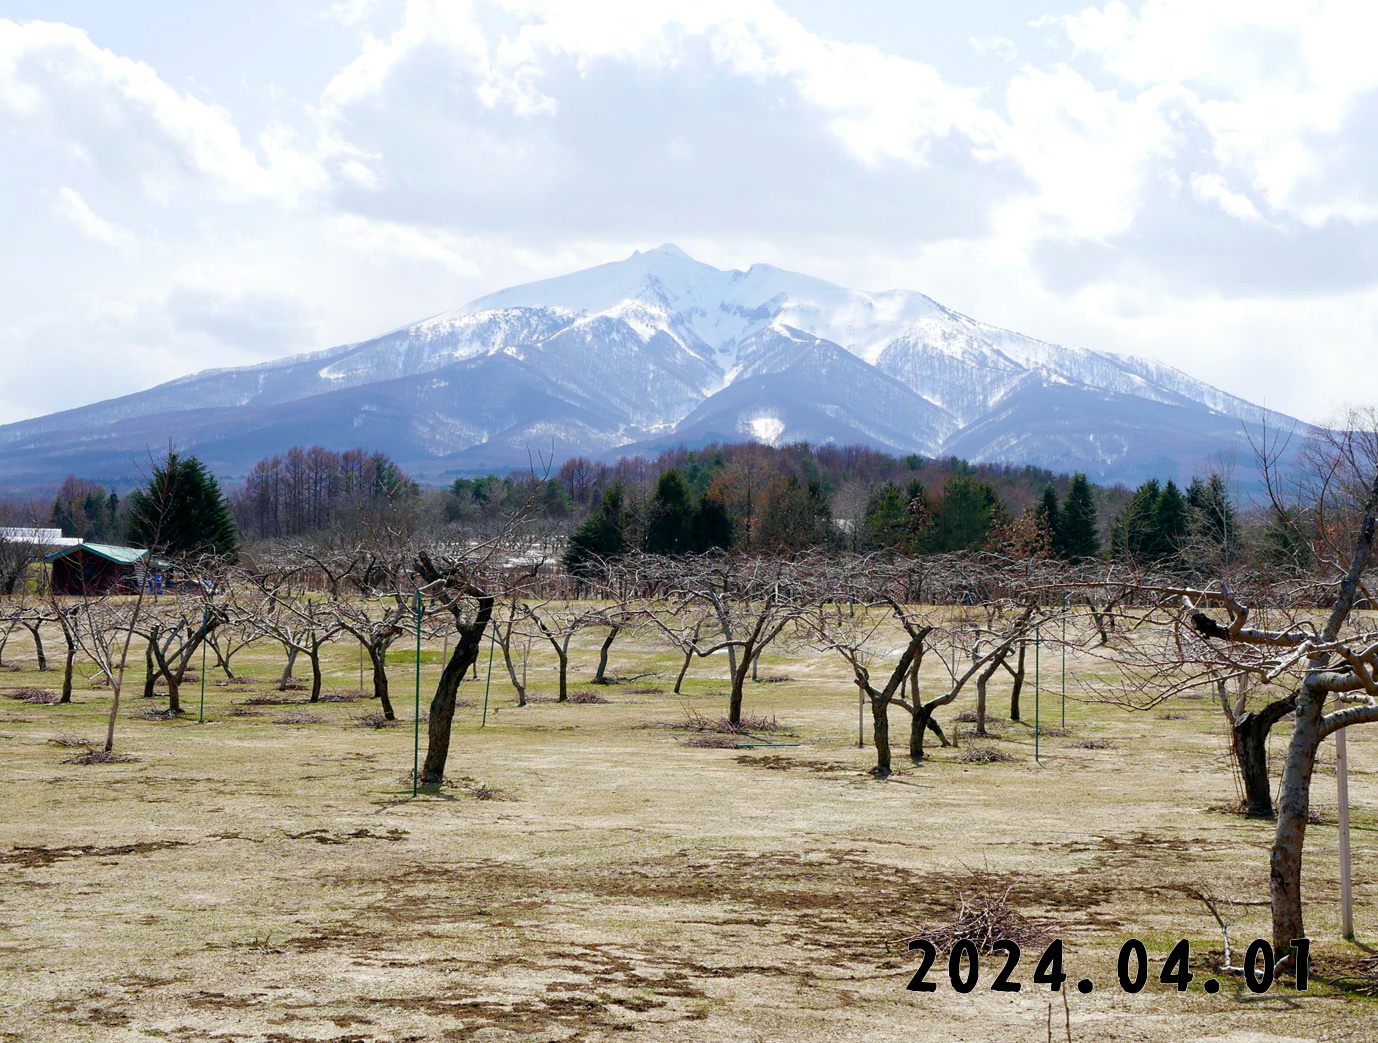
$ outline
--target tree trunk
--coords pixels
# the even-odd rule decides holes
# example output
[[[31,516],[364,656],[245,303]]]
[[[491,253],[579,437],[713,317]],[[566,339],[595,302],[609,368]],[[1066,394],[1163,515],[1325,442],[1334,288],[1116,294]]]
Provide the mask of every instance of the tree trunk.
[[[1279,958],[1287,952],[1293,940],[1306,937],[1304,928],[1301,889],[1302,856],[1309,809],[1309,790],[1317,752],[1321,739],[1321,725],[1325,693],[1311,690],[1308,684],[1297,695],[1295,723],[1280,786],[1277,826],[1270,862],[1270,881],[1273,927],[1273,947]]]
[[[677,677],[673,690],[674,694],[681,694],[681,690],[682,684],[686,676],[694,653],[692,651],[685,652],[684,661]]]
[[[888,701],[875,693],[868,693],[873,721],[873,733],[877,762],[872,774],[879,778],[886,778],[892,773],[891,749],[889,736]]]
[[[1026,642],[1020,641],[1018,647],[1018,652],[1015,671],[1014,670],[1010,704],[1010,720],[1015,721],[1020,721],[1020,699],[1025,676],[1026,648]]]
[[[563,703],[567,701],[568,654],[567,647],[557,648],[558,664],[558,697],[557,701]]]
[[[613,626],[601,646],[597,669],[591,684],[605,685],[611,683],[606,680],[605,675],[610,648],[621,630],[621,626]]]
[[[175,715],[179,715],[182,711],[180,705],[180,673],[175,676],[173,672],[169,672],[165,674],[168,683],[169,693],[169,703],[168,707],[170,712]]]
[[[933,710],[920,704],[915,704],[914,711],[911,721],[910,740],[910,758],[915,763],[920,763],[924,758],[923,745],[924,733],[930,724]]]
[[[525,686],[519,677],[511,653],[511,626],[509,625],[504,636],[499,638],[498,642],[503,649],[505,666],[511,683],[517,693],[519,707],[526,705],[526,695]],[[496,628],[495,633],[504,634],[501,628]]]
[[[39,672],[46,672],[49,668],[40,628],[42,624],[37,624],[33,626],[26,626],[32,636],[35,646]]]
[[[75,659],[77,652],[77,647],[75,642],[71,637],[67,637],[62,689],[60,703],[67,704],[71,702]]]
[[[312,670],[312,682],[310,698],[310,702],[315,703],[319,701],[322,687],[322,673],[320,661],[320,651],[319,646],[314,646],[308,654]]]
[[[298,654],[298,649],[293,646],[289,646],[287,650],[287,661],[279,681],[277,690],[280,692],[286,691],[287,685],[292,679],[292,673]]]
[[[491,618],[494,599],[488,595],[479,595],[479,611],[472,623],[458,625],[456,644],[443,670],[430,706],[427,751],[419,783],[427,785],[438,785],[442,783],[449,750],[450,737],[458,687],[468,669],[477,662],[483,635]]]
[[[385,719],[391,721],[396,719],[394,710],[389,697],[389,687],[385,665],[386,649],[376,649],[372,644],[367,649],[372,667],[372,673],[375,698],[380,701]]]
[[[744,686],[754,657],[750,654],[750,650],[744,650],[743,655],[732,676],[729,709],[729,722],[733,725],[740,725],[744,695]]]
[[[154,647],[155,637],[150,637],[145,649],[145,659],[146,673],[143,692],[143,698],[154,698],[154,689],[157,680],[160,675],[160,670],[155,666],[154,653]]]

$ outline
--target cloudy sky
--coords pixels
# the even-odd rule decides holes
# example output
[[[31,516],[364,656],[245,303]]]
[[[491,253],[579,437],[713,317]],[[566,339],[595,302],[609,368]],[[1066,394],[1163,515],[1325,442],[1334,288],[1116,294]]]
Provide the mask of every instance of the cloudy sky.
[[[1295,0],[1157,0],[1097,4],[1004,0],[934,3],[903,0],[241,0],[231,5],[169,0],[2,0],[0,33],[0,424],[128,392],[201,368],[247,363],[365,338],[517,282],[553,275],[670,241],[720,268],[765,261],[865,289],[916,288],[969,315],[1054,342],[1154,356],[1229,390],[1311,421],[1345,402],[1378,402],[1378,61],[1378,4]]]

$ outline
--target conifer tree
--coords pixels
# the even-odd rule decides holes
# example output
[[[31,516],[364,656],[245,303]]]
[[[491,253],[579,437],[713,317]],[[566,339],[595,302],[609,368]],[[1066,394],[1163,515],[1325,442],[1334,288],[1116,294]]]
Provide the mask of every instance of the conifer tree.
[[[1059,512],[1054,544],[1057,553],[1071,560],[1080,560],[1097,556],[1101,548],[1097,509],[1090,484],[1085,473],[1076,473],[1072,479],[1067,497]]]
[[[238,534],[227,503],[215,478],[195,456],[183,457],[171,449],[161,464],[155,464],[146,485],[130,494],[129,538],[132,543],[165,553],[178,554],[210,553],[232,557],[238,550]]]
[[[625,490],[619,481],[605,490],[599,503],[590,515],[568,539],[563,563],[567,571],[576,575],[584,571],[594,559],[608,559],[620,556],[628,550]]]
[[[1060,557],[1066,556],[1062,534],[1062,515],[1056,490],[1052,485],[1047,485],[1039,500],[1032,509],[1034,522],[1047,537],[1054,554]]]
[[[862,523],[862,547],[867,550],[887,550],[901,547],[905,543],[910,525],[908,505],[896,483],[887,483],[872,490],[867,502]]]
[[[718,549],[726,549],[732,546],[734,531],[733,523],[726,507],[721,498],[710,493],[703,496],[693,517],[693,535],[691,549],[697,553]]]
[[[677,470],[671,469],[661,475],[650,507],[646,530],[645,549],[651,553],[671,555],[685,554],[693,549],[693,531],[696,512],[690,502],[688,488]]]

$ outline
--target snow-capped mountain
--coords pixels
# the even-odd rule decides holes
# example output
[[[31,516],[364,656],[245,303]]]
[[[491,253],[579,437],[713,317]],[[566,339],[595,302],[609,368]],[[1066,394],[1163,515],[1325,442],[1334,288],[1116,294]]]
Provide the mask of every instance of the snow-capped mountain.
[[[1149,359],[1054,345],[984,324],[910,291],[860,292],[767,265],[723,272],[668,245],[609,264],[500,291],[457,309],[365,341],[255,366],[198,373],[126,397],[0,427],[0,479],[10,484],[55,481],[69,473],[116,482],[133,477],[149,449],[173,440],[233,480],[260,458],[301,443],[383,450],[420,477],[436,479],[466,471],[527,465],[531,457],[610,456],[715,440],[870,444],[884,450],[1085,470],[1096,480],[1134,482],[1149,476],[1183,476],[1243,447],[1245,424],[1291,429],[1296,423]]]

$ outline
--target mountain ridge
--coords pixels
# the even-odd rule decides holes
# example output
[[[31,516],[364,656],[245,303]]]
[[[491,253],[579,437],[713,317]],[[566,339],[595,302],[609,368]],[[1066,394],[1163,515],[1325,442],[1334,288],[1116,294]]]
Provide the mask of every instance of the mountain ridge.
[[[592,268],[503,289],[379,336],[250,366],[205,370],[117,398],[0,427],[0,483],[58,481],[68,473],[115,483],[132,478],[149,447],[175,441],[233,482],[260,458],[302,441],[303,417],[312,417],[308,441],[338,450],[360,445],[387,452],[417,477],[438,481],[466,471],[527,466],[532,457],[615,456],[717,435],[723,440],[858,442],[893,452],[950,455],[1087,472],[1095,481],[1132,483],[1150,476],[1185,478],[1211,460],[1241,452],[1248,423],[1283,428],[1299,423],[1149,358],[1058,345],[978,321],[911,290],[858,291],[769,265],[724,271],[697,261],[671,243]]]

